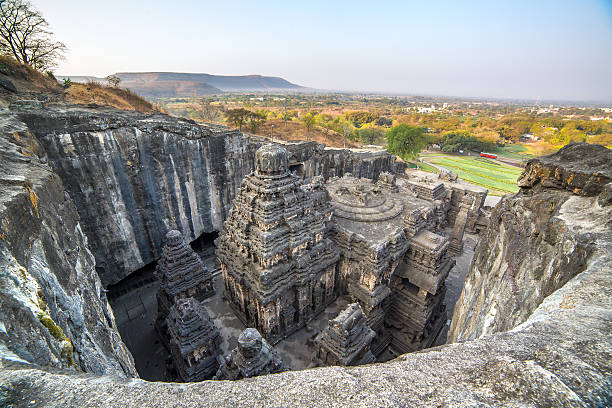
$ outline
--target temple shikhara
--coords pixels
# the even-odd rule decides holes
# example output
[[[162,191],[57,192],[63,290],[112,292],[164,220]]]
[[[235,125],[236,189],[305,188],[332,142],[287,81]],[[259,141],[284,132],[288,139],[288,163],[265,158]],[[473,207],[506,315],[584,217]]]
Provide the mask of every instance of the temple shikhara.
[[[156,327],[158,333],[165,344],[169,346],[169,340],[166,319],[170,312],[171,307],[180,299],[191,297],[199,302],[215,294],[210,271],[206,268],[201,259],[184,240],[180,232],[172,229],[166,236],[166,243],[163,249],[161,258],[156,266],[156,273],[160,281],[160,288],[157,294],[157,301],[158,309]]]
[[[282,372],[290,369],[278,354],[266,340],[262,338],[259,332],[256,329],[250,328],[243,331],[238,338],[238,346],[227,355],[221,359],[221,363],[215,379],[220,380],[235,380],[257,376]]]
[[[366,364],[375,362],[375,357],[370,350],[370,345],[376,334],[367,324],[364,314],[359,304],[355,303],[350,305],[334,319],[329,322],[329,326],[321,333],[316,337],[315,342],[317,346],[316,358],[321,365],[341,365],[345,366]]]
[[[235,312],[245,325],[258,329],[266,339],[274,343],[305,325],[307,321],[320,312],[337,297],[336,278],[339,252],[329,237],[331,229],[332,209],[328,195],[320,180],[314,180],[310,185],[304,185],[301,179],[289,171],[287,151],[283,147],[275,145],[266,145],[256,152],[256,170],[243,181],[218,242],[217,254],[221,264],[226,294]]]
[[[180,299],[171,307],[167,322],[170,340],[170,348],[173,364],[179,379],[185,382],[203,381],[214,376],[218,368],[217,357],[222,354],[220,347],[221,340],[219,331],[202,305],[192,297],[184,299]]]

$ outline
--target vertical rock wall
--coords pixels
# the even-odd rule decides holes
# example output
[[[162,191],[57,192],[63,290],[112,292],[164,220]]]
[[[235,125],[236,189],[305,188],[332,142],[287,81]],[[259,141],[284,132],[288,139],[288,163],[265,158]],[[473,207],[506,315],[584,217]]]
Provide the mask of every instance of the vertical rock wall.
[[[0,114],[0,254],[0,353],[4,358],[58,368],[102,374],[111,374],[126,377],[137,376],[132,357],[120,338],[111,309],[106,299],[101,282],[94,268],[94,258],[89,250],[75,206],[69,195],[65,193],[61,179],[45,163],[45,152],[24,124],[5,112]]]
[[[486,232],[482,234],[460,298],[456,305],[449,334],[449,342],[469,340],[493,333],[511,330],[528,318],[543,300],[587,268],[593,259],[602,259],[610,249],[599,244],[611,236],[612,207],[609,200],[612,177],[612,151],[599,145],[576,144],[567,146],[554,155],[530,161],[518,182],[522,189],[518,194],[504,196],[492,212]]]
[[[162,115],[150,115],[102,109],[92,110],[65,107],[42,109],[21,106],[15,108],[37,137],[47,153],[50,164],[63,180],[67,190],[74,199],[102,281],[106,285],[115,283],[141,267],[159,258],[165,234],[169,229],[180,229],[188,242],[204,233],[220,230],[243,178],[254,170],[254,152],[267,140],[220,128],[198,126],[193,122]],[[291,160],[301,167],[304,177],[341,175],[349,171],[361,177],[376,178],[380,172],[393,170],[395,157],[383,152],[353,152],[325,148],[313,142],[290,143]]]

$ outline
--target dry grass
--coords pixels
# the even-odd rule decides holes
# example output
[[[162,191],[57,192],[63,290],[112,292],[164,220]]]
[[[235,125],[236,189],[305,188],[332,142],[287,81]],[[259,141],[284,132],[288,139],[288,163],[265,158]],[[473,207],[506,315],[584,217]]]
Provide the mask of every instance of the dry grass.
[[[142,112],[148,112],[159,111],[159,109],[148,101],[136,94],[126,89],[122,89],[118,87],[107,86],[94,82],[89,82],[84,84],[78,83],[73,83],[66,91],[66,97],[69,102],[80,104],[93,104],[110,106],[122,110],[134,110]]]
[[[522,144],[527,148],[528,153],[534,156],[542,156],[551,154],[557,151],[561,147],[555,147],[555,146],[544,141],[536,141],[538,142],[526,143]]]
[[[14,84],[18,92],[49,93],[55,94],[59,98],[75,104],[90,104],[105,105],[124,110],[133,110],[144,112],[160,111],[160,109],[136,94],[126,89],[107,86],[94,82],[84,84],[74,83],[66,89],[51,76],[37,71],[26,64],[22,64],[10,57],[0,56],[0,77],[4,77]],[[2,96],[0,91],[0,100],[3,100]],[[7,99],[12,98],[8,95]]]
[[[61,92],[61,87],[55,79],[34,69],[28,65],[21,63],[10,57],[0,56],[0,75],[5,77],[13,83],[19,92]]]
[[[303,140],[309,140],[324,144],[330,147],[344,147],[344,141],[342,135],[324,128],[318,127],[307,134],[304,124],[298,121],[287,121],[286,124],[281,120],[268,120],[255,134],[276,139],[288,141]],[[359,145],[347,139],[345,147],[359,147]],[[246,128],[242,130],[248,131]],[[272,124],[275,127],[272,129]]]

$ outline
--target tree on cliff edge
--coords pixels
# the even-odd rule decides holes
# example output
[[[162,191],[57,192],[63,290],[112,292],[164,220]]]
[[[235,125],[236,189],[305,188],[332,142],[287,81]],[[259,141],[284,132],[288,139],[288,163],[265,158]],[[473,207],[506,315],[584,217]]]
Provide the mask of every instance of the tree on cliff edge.
[[[20,0],[0,0],[0,54],[11,56],[21,62],[29,65],[38,70],[44,70],[54,67],[59,59],[63,58],[66,48],[64,44],[53,40],[53,35],[46,20],[28,1]]]

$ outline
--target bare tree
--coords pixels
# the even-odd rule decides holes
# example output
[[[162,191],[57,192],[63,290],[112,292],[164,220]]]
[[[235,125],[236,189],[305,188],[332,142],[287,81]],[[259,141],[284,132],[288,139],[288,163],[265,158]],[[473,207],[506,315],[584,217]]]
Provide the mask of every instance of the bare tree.
[[[27,64],[38,70],[44,70],[54,67],[59,59],[63,58],[66,48],[64,44],[58,41],[53,41],[53,35],[45,18],[26,0],[0,0],[0,53],[14,57],[19,61]]]

